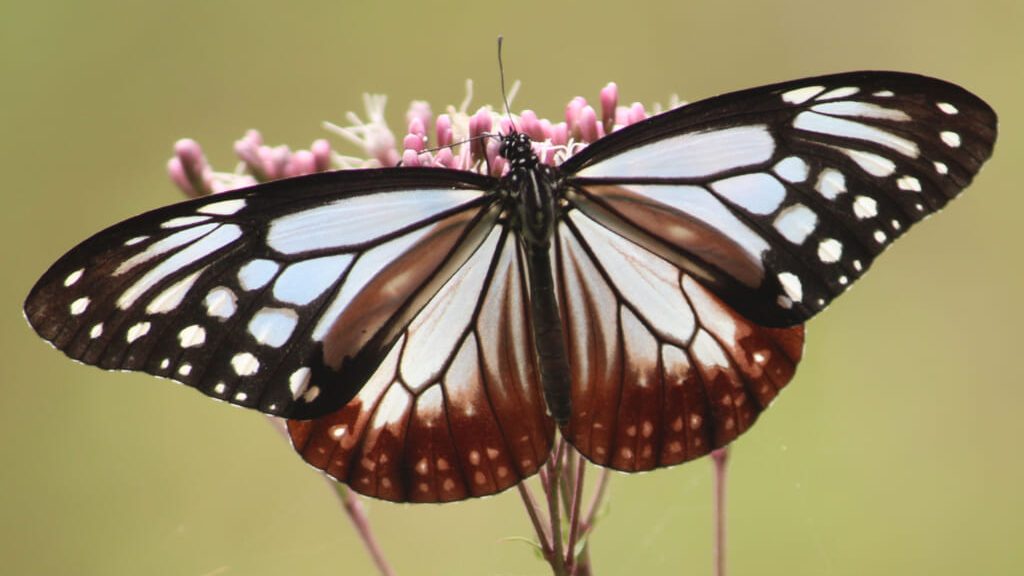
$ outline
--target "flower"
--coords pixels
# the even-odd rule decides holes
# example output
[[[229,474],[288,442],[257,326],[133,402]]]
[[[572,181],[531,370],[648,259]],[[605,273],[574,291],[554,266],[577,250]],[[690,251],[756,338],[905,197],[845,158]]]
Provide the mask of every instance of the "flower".
[[[540,161],[556,166],[606,134],[646,119],[649,113],[638,101],[628,106],[619,105],[618,85],[609,82],[599,93],[600,113],[581,96],[573,98],[566,104],[564,121],[553,122],[528,109],[516,114],[504,114],[493,106],[482,106],[470,114],[469,107],[473,94],[472,82],[466,81],[467,96],[459,106],[447,106],[444,112],[435,116],[429,102],[412,101],[405,115],[404,137],[399,139],[385,121],[386,96],[366,94],[363,99],[365,119],[352,112],[346,113],[347,127],[324,121],[324,129],[358,149],[361,155],[342,155],[325,139],[316,139],[308,149],[292,150],[286,145],[267,146],[259,130],[251,129],[235,143],[234,148],[240,162],[231,173],[212,170],[198,143],[190,139],[179,140],[175,145],[175,155],[167,162],[170,179],[189,197],[208,195],[281,178],[338,169],[407,166],[440,167],[500,175],[507,170],[505,160],[498,155],[500,143],[494,136],[515,130],[529,135]],[[510,91],[510,101],[518,88],[517,82]],[[674,107],[680,104],[674,99],[669,103]]]

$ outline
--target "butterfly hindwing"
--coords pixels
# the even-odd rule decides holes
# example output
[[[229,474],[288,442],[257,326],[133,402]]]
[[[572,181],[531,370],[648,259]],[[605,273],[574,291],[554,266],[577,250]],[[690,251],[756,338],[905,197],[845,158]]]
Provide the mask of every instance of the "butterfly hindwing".
[[[643,471],[691,460],[728,443],[745,431],[791,378],[802,353],[803,328],[772,329],[755,325],[729,308],[682,269],[579,212],[572,209],[559,229],[556,259],[571,370],[573,412],[562,433],[587,458],[600,465],[626,471]]]
[[[337,409],[355,395],[413,313],[473,250],[495,219],[485,188],[493,185],[489,179],[462,172],[412,169],[401,171],[335,172],[270,183],[167,207],[130,219],[94,236],[63,256],[38,282],[25,303],[26,316],[40,334],[72,358],[108,369],[138,370],[177,380],[216,398],[279,415],[311,417]],[[358,318],[359,331],[343,319],[347,316]]]
[[[158,209],[115,225],[72,249],[45,273],[25,301],[25,314],[36,331],[68,356],[103,368],[137,370],[180,381],[216,398],[287,418],[293,446],[307,462],[364,494],[393,501],[444,502],[501,492],[535,473],[550,455],[556,425],[544,402],[547,392],[564,437],[595,464],[631,472],[678,464],[730,443],[749,427],[792,377],[802,354],[803,324],[858,279],[893,240],[961,192],[993,151],[996,115],[984,102],[954,84],[906,73],[858,72],[798,80],[714,97],[649,118],[599,139],[559,166],[542,166],[526,133],[506,134],[498,147],[510,170],[502,179],[440,168],[396,168],[332,172],[273,182]]]
[[[573,204],[687,269],[748,318],[765,325],[785,326],[803,322],[824,308],[867,270],[874,258],[915,223],[939,209],[966,187],[991,153],[996,134],[996,114],[978,98],[954,84],[916,75],[884,72],[861,72],[806,79],[733,93],[690,104],[608,135],[562,165],[577,175],[568,181],[576,193]]]
[[[509,231],[497,226],[463,266],[412,319],[370,380],[354,399],[337,412],[315,420],[290,420],[288,424],[294,447],[306,461],[364,494],[393,501],[442,502],[497,493],[534,474],[547,459],[553,440],[553,423],[545,414],[529,320],[525,269],[517,240]]]

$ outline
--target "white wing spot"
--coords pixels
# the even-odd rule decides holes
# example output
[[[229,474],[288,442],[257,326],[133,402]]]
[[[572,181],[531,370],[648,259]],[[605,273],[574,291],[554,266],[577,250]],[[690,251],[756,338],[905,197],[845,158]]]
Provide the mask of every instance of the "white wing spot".
[[[838,277],[838,280],[839,284],[844,285],[844,286],[848,284],[848,280],[847,276],[843,275],[842,275]]]
[[[240,376],[247,376],[255,374],[259,370],[260,362],[253,354],[246,352],[236,354],[231,358],[231,363],[236,373]]]
[[[785,295],[779,295],[777,299],[777,304],[782,308],[787,309],[791,309],[793,305],[793,301]]]
[[[292,394],[293,399],[297,400],[301,396],[303,395],[310,380],[311,376],[311,370],[307,367],[303,367],[293,372],[289,379],[289,388]]]
[[[894,96],[893,92],[889,90],[883,90],[873,93],[872,95],[876,97],[881,97],[885,98]]]
[[[895,163],[887,158],[871,153],[858,150],[836,147],[839,150],[844,153],[856,163],[868,174],[879,177],[886,177],[892,175],[895,170]]]
[[[69,287],[76,283],[82,276],[85,268],[81,268],[69,274],[65,279],[63,283],[64,287]]]
[[[863,140],[879,144],[911,158],[917,158],[920,154],[920,149],[916,142],[909,140],[891,132],[863,123],[810,111],[806,111],[797,115],[793,122],[793,128],[833,136]]]
[[[819,244],[817,253],[820,260],[824,263],[834,263],[840,260],[843,248],[842,243],[835,239],[831,238],[828,238],[821,241]]]
[[[897,220],[893,219],[891,222],[891,225],[894,230],[900,230],[901,228],[901,223]]]
[[[859,260],[854,260],[852,263],[855,270],[859,272],[863,270],[863,266],[860,260],[858,259]]]
[[[75,300],[70,306],[70,313],[73,315],[79,315],[85,312],[89,305],[91,301],[88,297],[82,297]]]
[[[183,363],[177,370],[178,374],[183,376],[187,376],[191,373],[192,367],[189,363]]]
[[[306,305],[322,295],[341,278],[353,259],[352,254],[342,254],[297,262],[287,266],[274,282],[273,291],[273,296],[283,302],[300,305]]]
[[[147,314],[159,314],[172,311],[178,307],[187,295],[201,274],[206,268],[204,267],[185,278],[173,284],[159,294],[147,305],[146,310]]]
[[[261,288],[267,284],[277,272],[280,267],[277,263],[271,260],[261,259],[255,259],[242,266],[238,273],[238,279],[243,290],[253,290]]]
[[[959,110],[953,105],[949,103],[945,102],[938,102],[936,105],[941,111],[949,115],[953,115],[957,114]]]
[[[958,133],[950,131],[944,131],[939,134],[941,139],[948,147],[956,148],[960,146],[962,141],[960,136]]]
[[[138,236],[128,240],[123,244],[126,246],[130,246],[135,245],[144,241],[150,237],[148,236]]]
[[[160,226],[165,229],[176,228],[200,223],[211,219],[209,216],[185,216],[174,218],[163,223]]]
[[[165,358],[161,361],[160,366],[161,369],[166,369],[169,367],[170,363],[170,359],[169,358]]]
[[[803,296],[802,287],[799,277],[792,273],[788,272],[783,272],[777,276],[787,296],[793,301],[797,302],[801,301]]]
[[[903,110],[888,108],[874,104],[855,101],[832,101],[811,106],[811,111],[832,115],[863,118],[874,118],[902,122],[910,121],[911,117]]]
[[[235,401],[241,402],[247,400],[248,396],[245,392],[237,392],[234,397]]]
[[[933,163],[936,171],[939,174],[945,175],[948,174],[948,166],[942,162],[936,161]]]
[[[781,96],[783,101],[793,104],[802,104],[823,91],[825,88],[822,86],[808,86],[784,92]]]
[[[799,203],[787,207],[779,212],[773,223],[773,225],[781,235],[794,244],[801,245],[814,230],[818,222],[817,214],[807,207]]]
[[[226,391],[226,384],[223,382],[218,382],[213,389],[216,394],[221,395]]]
[[[902,190],[920,192],[922,188],[919,180],[912,176],[907,175],[898,179],[897,186]]]
[[[855,87],[840,87],[820,95],[815,99],[819,101],[830,99],[846,98],[859,92],[859,88]]]
[[[887,235],[881,230],[876,230],[873,236],[876,242],[883,244],[887,239]]]
[[[103,331],[103,324],[101,321],[92,327],[89,334],[91,338],[95,339],[102,335]]]
[[[246,203],[244,199],[234,199],[214,203],[201,207],[197,211],[204,214],[219,215],[225,216],[234,214],[245,207]]]
[[[278,348],[285,344],[291,336],[298,322],[298,315],[294,310],[286,308],[271,308],[267,307],[260,310],[253,316],[248,325],[248,330],[255,340],[260,344]]]
[[[126,341],[130,344],[148,333],[151,327],[150,321],[137,323],[129,328],[126,334]]]
[[[309,403],[314,401],[318,396],[320,392],[320,388],[317,386],[312,386],[303,394],[302,398],[304,402]]]
[[[183,329],[179,333],[178,337],[181,347],[186,348],[200,346],[205,343],[206,337],[206,330],[201,326],[193,324]]]
[[[778,176],[791,183],[797,183],[805,181],[808,177],[809,169],[808,165],[802,158],[795,156],[790,156],[778,162],[773,169]]]
[[[821,195],[830,200],[834,200],[839,195],[846,192],[845,176],[837,170],[832,168],[825,168],[819,175],[815,188]]]
[[[915,204],[915,208],[920,212],[923,212],[925,209],[924,205],[920,203],[916,203],[918,204]]]
[[[858,219],[864,219],[871,218],[877,215],[877,202],[872,198],[861,195],[855,197],[853,208],[854,213]]]
[[[774,212],[780,205],[785,198],[786,192],[784,185],[771,174],[761,173],[750,173],[727,178],[714,182],[710,185],[713,191],[722,196],[735,205],[739,206],[753,214],[765,215]]]
[[[210,291],[204,300],[208,315],[214,317],[225,319],[229,318],[235,313],[237,306],[237,298],[233,291],[228,288],[222,286],[218,286]]]

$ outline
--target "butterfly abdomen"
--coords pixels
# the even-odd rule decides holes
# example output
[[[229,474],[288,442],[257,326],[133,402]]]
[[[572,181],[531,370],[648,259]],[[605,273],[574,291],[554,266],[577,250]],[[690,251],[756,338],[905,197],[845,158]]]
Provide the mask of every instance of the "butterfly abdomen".
[[[555,169],[541,163],[533,151],[531,140],[526,134],[513,132],[503,137],[501,154],[509,160],[510,172],[503,180],[503,184],[508,190],[511,211],[515,214],[514,225],[519,231],[529,273],[530,296],[534,342],[541,380],[548,411],[558,424],[567,424],[571,410],[570,389],[571,383],[561,316],[555,290],[555,281],[552,274],[551,245],[556,219]]]

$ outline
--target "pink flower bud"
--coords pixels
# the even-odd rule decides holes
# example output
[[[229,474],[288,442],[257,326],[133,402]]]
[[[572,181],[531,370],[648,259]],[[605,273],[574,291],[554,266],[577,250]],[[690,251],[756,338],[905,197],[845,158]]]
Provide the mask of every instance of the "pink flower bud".
[[[591,106],[587,105],[580,110],[579,119],[579,123],[580,139],[585,142],[593,142],[599,138],[599,128],[597,122],[597,118],[595,110]]]
[[[329,141],[325,139],[317,139],[312,144],[310,148],[314,161],[314,172],[323,172],[331,169],[331,147]]]
[[[609,82],[600,92],[600,98],[602,113],[602,124],[605,133],[610,133],[615,123],[615,112],[618,100],[618,90],[617,85],[613,82]]]
[[[450,116],[447,114],[442,114],[437,117],[435,131],[436,129],[437,145],[440,147],[451,146],[453,137],[452,132],[452,122]]]

